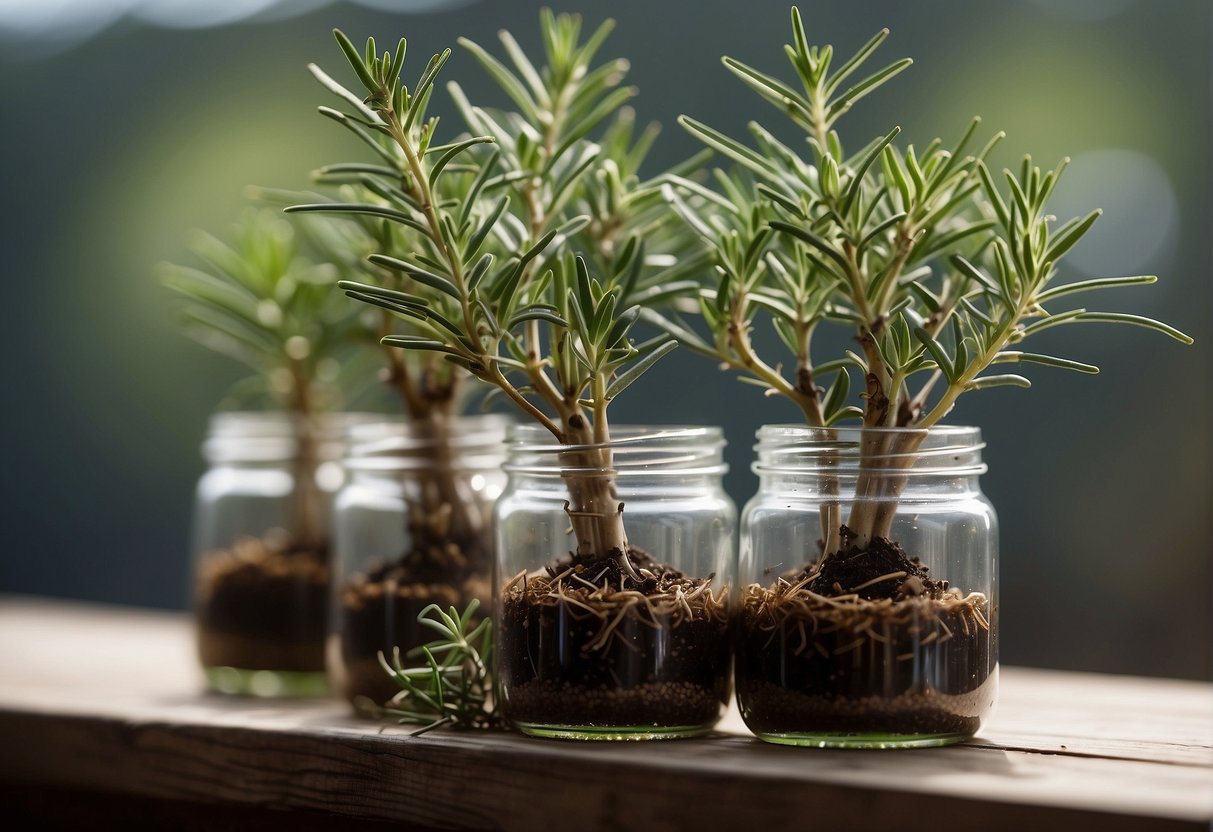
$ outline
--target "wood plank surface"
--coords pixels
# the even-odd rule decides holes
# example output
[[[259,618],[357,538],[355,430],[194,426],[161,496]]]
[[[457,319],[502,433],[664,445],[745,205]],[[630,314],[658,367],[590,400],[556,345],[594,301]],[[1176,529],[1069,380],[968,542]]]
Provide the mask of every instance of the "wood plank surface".
[[[1213,687],[1202,683],[1005,668],[998,712],[974,742],[945,749],[891,752],[824,751],[771,746],[749,736],[734,710],[713,737],[660,743],[608,744],[533,740],[506,733],[435,732],[412,737],[405,728],[355,719],[342,702],[235,699],[202,694],[185,616],[17,598],[0,599],[0,781],[29,807],[43,794],[120,795],[155,808],[156,818],[178,805],[185,820],[199,821],[200,811],[287,811],[307,829],[357,820],[393,821],[430,829],[844,829],[937,829],[943,824],[987,830],[1087,829],[1122,830],[1208,829],[1213,815]]]

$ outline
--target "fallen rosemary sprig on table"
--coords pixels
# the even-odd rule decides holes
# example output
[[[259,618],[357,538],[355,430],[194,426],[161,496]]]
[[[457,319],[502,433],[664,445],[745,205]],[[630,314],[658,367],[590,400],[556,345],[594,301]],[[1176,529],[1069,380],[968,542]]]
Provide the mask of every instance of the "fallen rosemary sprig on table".
[[[381,651],[378,661],[401,688],[385,707],[376,709],[380,715],[395,717],[402,724],[420,725],[414,736],[445,725],[457,728],[489,729],[502,726],[494,702],[490,669],[492,646],[492,621],[486,618],[473,625],[479,601],[473,598],[461,615],[452,605],[446,613],[436,604],[428,605],[418,616],[419,623],[438,632],[440,636],[437,640],[411,651],[407,655],[424,657],[424,664],[405,668],[399,647],[394,649],[391,663]]]

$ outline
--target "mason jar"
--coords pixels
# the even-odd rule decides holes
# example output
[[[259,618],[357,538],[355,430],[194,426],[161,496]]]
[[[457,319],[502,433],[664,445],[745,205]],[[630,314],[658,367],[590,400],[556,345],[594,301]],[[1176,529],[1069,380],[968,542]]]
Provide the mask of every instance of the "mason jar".
[[[612,427],[609,444],[559,446],[547,431],[537,425],[514,425],[508,443],[507,488],[495,507],[495,663],[502,715],[514,726],[529,735],[577,739],[652,739],[699,735],[714,726],[729,698],[735,507],[723,490],[723,434],[715,427]]]
[[[504,486],[503,462],[506,418],[495,415],[452,417],[442,421],[405,420],[383,421],[352,426],[348,436],[349,450],[344,465],[349,479],[335,499],[334,518],[337,576],[329,666],[337,690],[360,709],[374,711],[401,690],[379,663],[380,652],[390,661],[396,648],[408,664],[410,651],[437,638],[435,633],[417,622],[419,614],[431,604],[463,610],[472,599],[478,599],[485,615],[491,607],[491,508]],[[413,654],[412,663],[424,662]]]
[[[224,412],[212,416],[202,451],[209,466],[197,485],[194,518],[194,601],[197,649],[210,688],[216,692],[265,696],[321,695],[327,691],[324,650],[329,594],[329,551],[328,520],[331,498],[343,479],[340,465],[342,424],[355,416],[339,414],[303,419],[284,412]]]
[[[757,432],[758,493],[744,508],[741,527],[739,636],[736,666],[737,701],[747,726],[762,739],[777,743],[823,747],[889,748],[946,745],[975,735],[994,705],[997,685],[997,523],[994,509],[980,490],[982,440],[977,427],[935,427],[927,430],[834,428],[774,425]]]

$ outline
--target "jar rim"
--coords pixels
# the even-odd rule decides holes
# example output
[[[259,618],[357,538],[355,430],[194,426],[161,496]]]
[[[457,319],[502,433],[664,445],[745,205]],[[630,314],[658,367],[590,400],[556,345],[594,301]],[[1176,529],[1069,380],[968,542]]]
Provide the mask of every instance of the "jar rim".
[[[573,451],[599,450],[608,448],[631,447],[665,441],[700,439],[714,446],[723,447],[727,442],[720,426],[670,425],[666,426],[629,424],[612,425],[610,429],[611,439],[604,443],[562,444],[541,424],[513,423],[507,428],[507,440],[510,450],[541,453],[565,453]]]
[[[946,425],[923,428],[876,428],[859,426],[821,427],[791,424],[765,425],[756,432],[758,443],[753,446],[758,456],[751,467],[755,474],[802,474],[841,477],[855,476],[861,471],[868,475],[929,476],[933,475],[970,476],[985,474],[989,467],[981,460],[981,452],[986,446],[978,427]],[[864,438],[873,437],[919,437],[922,444],[912,450],[881,449],[861,459],[861,448]]]
[[[729,468],[723,460],[723,449],[727,442],[720,426],[620,424],[611,426],[611,440],[604,443],[560,444],[546,428],[537,424],[514,424],[509,427],[506,446],[509,457],[503,468],[507,473],[540,476],[649,476],[666,474],[680,476],[722,476]],[[568,454],[608,450],[612,452],[612,467],[569,464]]]
[[[392,417],[382,416],[375,420],[352,425],[347,434],[348,447],[343,463],[350,470],[395,471],[429,466],[431,462],[424,453],[438,445],[435,437],[424,435],[421,422],[400,415]],[[511,418],[502,414],[465,414],[451,417],[447,446],[458,458],[451,463],[456,470],[479,470],[499,467],[502,459],[502,446]]]
[[[393,415],[381,415],[349,425],[346,434],[352,451],[366,444],[372,448],[381,443],[386,447],[397,445],[404,447],[421,446],[433,443],[434,439],[423,432],[424,421],[397,414]],[[502,414],[461,414],[449,417],[448,423],[452,429],[448,434],[460,444],[473,444],[490,441],[499,443],[505,435],[512,419]]]
[[[981,429],[977,426],[969,426],[945,424],[928,427],[871,427],[859,425],[836,425],[824,427],[793,423],[778,423],[764,425],[757,430],[755,434],[759,439],[781,435],[811,435],[818,432],[850,433],[854,434],[871,433],[882,435],[893,435],[897,434],[951,437],[973,437],[980,441]]]
[[[298,451],[296,414],[285,410],[220,410],[211,414],[202,446],[202,455],[210,464],[251,463],[277,463],[290,461]],[[310,414],[321,460],[334,460],[340,457],[343,446],[343,436],[351,425],[375,419],[374,413],[352,411],[337,411]]]

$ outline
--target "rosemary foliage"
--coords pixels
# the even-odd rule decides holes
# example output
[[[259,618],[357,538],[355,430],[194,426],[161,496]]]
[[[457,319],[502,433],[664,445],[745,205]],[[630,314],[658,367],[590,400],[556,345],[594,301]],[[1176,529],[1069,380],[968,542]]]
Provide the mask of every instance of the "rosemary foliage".
[[[636,136],[625,104],[635,91],[622,85],[626,62],[594,60],[612,25],[606,22],[582,41],[579,17],[545,12],[540,16],[546,63],[538,69],[507,32],[500,36],[513,70],[470,40],[460,42],[501,87],[515,111],[473,106],[457,84],[447,88],[471,132],[437,143],[438,118],[425,115],[438,75],[452,55],[449,49],[433,56],[411,89],[401,81],[407,42],[380,56],[372,38],[361,52],[339,31],[334,35],[366,94],[358,96],[317,69],[312,71],[347,107],[343,112],[322,107],[321,112],[351,130],[387,164],[341,166],[329,172],[353,173],[379,200],[299,205],[291,210],[352,213],[381,220],[396,227],[385,248],[369,257],[376,266],[408,276],[410,282],[399,289],[350,280],[340,283],[349,296],[409,320],[416,332],[383,337],[384,345],[435,354],[497,390],[566,446],[602,446],[610,440],[607,410],[613,399],[676,345],[667,335],[638,342],[631,335],[642,308],[695,287],[686,277],[704,260],[675,256],[688,248],[688,235],[662,206],[661,181],[641,182],[638,172],[655,134],[649,129]],[[608,481],[582,480],[569,486],[579,550],[587,553],[627,552],[620,510]],[[609,469],[609,450],[588,450],[582,464]]]
[[[340,360],[361,337],[358,318],[333,288],[334,269],[309,246],[320,225],[294,226],[270,210],[250,208],[238,219],[230,243],[204,232],[196,232],[189,248],[200,265],[163,264],[160,268],[161,283],[180,297],[179,309],[185,334],[203,345],[245,365],[253,374],[235,385],[229,397],[239,401],[262,398],[281,410],[306,414],[338,404],[343,388]]]
[[[414,735],[446,725],[456,728],[494,728],[501,724],[494,705],[490,672],[492,644],[492,622],[487,618],[474,623],[479,602],[473,598],[461,615],[454,606],[445,612],[436,604],[428,605],[418,616],[418,622],[440,634],[437,640],[409,652],[408,656],[422,656],[424,664],[405,667],[398,646],[394,651],[390,664],[382,651],[379,655],[380,664],[401,689],[381,711],[383,715],[395,717],[402,724],[414,724],[422,726]]]
[[[345,360],[363,335],[358,318],[333,288],[334,272],[332,265],[310,256],[312,236],[323,232],[322,219],[293,225],[268,209],[249,209],[242,215],[230,244],[206,233],[197,233],[191,247],[202,267],[166,264],[161,269],[162,284],[179,295],[185,333],[204,345],[241,362],[254,372],[231,389],[229,400],[263,399],[290,419],[294,442],[291,464],[296,485],[291,496],[291,529],[296,544],[318,550],[324,548],[323,500],[314,476],[319,457],[319,414],[337,409],[355,381],[345,369],[355,365]]]
[[[884,29],[838,66],[831,46],[810,46],[800,13],[792,8],[792,44],[784,47],[795,76],[789,83],[726,56],[724,66],[804,131],[810,154],[781,142],[757,121],[749,124],[752,144],[739,141],[685,115],[679,122],[693,135],[733,163],[731,172],[714,171],[716,189],[686,179],[665,184],[665,197],[713,254],[716,280],[700,289],[683,311],[701,318],[711,336],[704,337],[682,316],[647,312],[648,317],[684,344],[741,373],[743,380],[796,402],[809,425],[825,427],[858,415],[864,428],[925,428],[939,423],[965,392],[1007,385],[1030,386],[1024,375],[987,372],[995,365],[1032,363],[1092,374],[1099,368],[1079,360],[1018,349],[1020,342],[1051,327],[1094,322],[1142,325],[1188,344],[1192,339],[1170,326],[1140,315],[1058,307],[1060,299],[1092,290],[1155,282],[1152,275],[1113,277],[1054,285],[1060,262],[1097,220],[1099,211],[1058,224],[1047,203],[1067,163],[1044,171],[1026,157],[1018,171],[1003,171],[1001,185],[984,161],[1001,132],[971,151],[980,120],[975,118],[951,146],[937,138],[922,148],[897,146],[898,126],[849,153],[834,126],[855,103],[899,74],[912,63],[904,58],[869,72],[864,67],[889,33]],[[817,364],[810,350],[815,329],[834,323],[852,330],[861,350]],[[758,354],[750,335],[761,318],[769,321],[792,360]],[[887,531],[881,521],[852,513],[852,527],[862,542]],[[913,435],[894,450],[883,439],[864,442],[870,454],[914,453]],[[862,377],[861,407],[852,403],[850,372]]]
[[[362,172],[363,164],[332,164],[313,172],[313,179],[325,190],[318,192],[259,190],[263,199],[308,220],[310,246],[333,270],[332,283],[361,282],[398,291],[410,286],[411,279],[401,272],[376,265],[369,260],[370,255],[399,245],[393,239],[401,233],[400,227],[374,216],[349,210],[352,205],[385,204],[373,188],[375,181]],[[416,424],[424,422],[431,424],[431,433],[440,433],[447,422],[463,410],[467,399],[463,371],[432,353],[406,352],[383,345],[380,340],[389,335],[417,334],[412,324],[386,310],[354,307],[360,312],[362,342],[367,348],[359,357],[378,354],[382,362],[378,377],[401,406],[407,419]],[[365,375],[375,372],[358,368]],[[341,298],[348,308],[348,299]]]
[[[984,161],[1001,132],[973,154],[967,153],[981,120],[975,119],[950,148],[937,138],[923,149],[897,149],[898,126],[849,155],[833,125],[853,104],[909,67],[910,59],[898,60],[856,81],[850,81],[889,34],[884,29],[832,73],[833,47],[809,46],[802,18],[792,9],[793,44],[785,47],[800,89],[726,56],[723,64],[806,132],[811,159],[782,143],[757,122],[750,122],[753,148],[684,115],[679,121],[695,136],[736,164],[736,172],[716,172],[717,192],[685,180],[666,186],[665,196],[712,250],[719,280],[699,293],[697,308],[714,340],[697,337],[676,319],[665,326],[680,339],[802,406],[809,424],[826,426],[856,411],[846,408],[849,369],[859,370],[866,382],[863,424],[870,427],[927,427],[940,421],[963,392],[1008,384],[1028,386],[1028,380],[1018,375],[982,375],[992,364],[1036,363],[1088,373],[1098,368],[1072,359],[1007,349],[1036,333],[1055,326],[1086,322],[1124,323],[1148,327],[1190,344],[1191,339],[1166,324],[1141,316],[1076,309],[1054,311],[1057,299],[1095,289],[1155,282],[1155,276],[1116,277],[1052,286],[1061,259],[1093,225],[1100,211],[1058,224],[1046,205],[1067,162],[1044,172],[1026,157],[1019,172],[1004,171],[1001,189]],[[815,366],[810,351],[813,329],[821,323],[839,323],[854,329],[863,353]],[[791,378],[754,353],[749,336],[759,315],[766,315],[795,360]],[[822,391],[816,379],[833,373],[834,387]],[[946,383],[933,401],[930,394],[940,382]],[[911,390],[911,379],[926,381]]]

